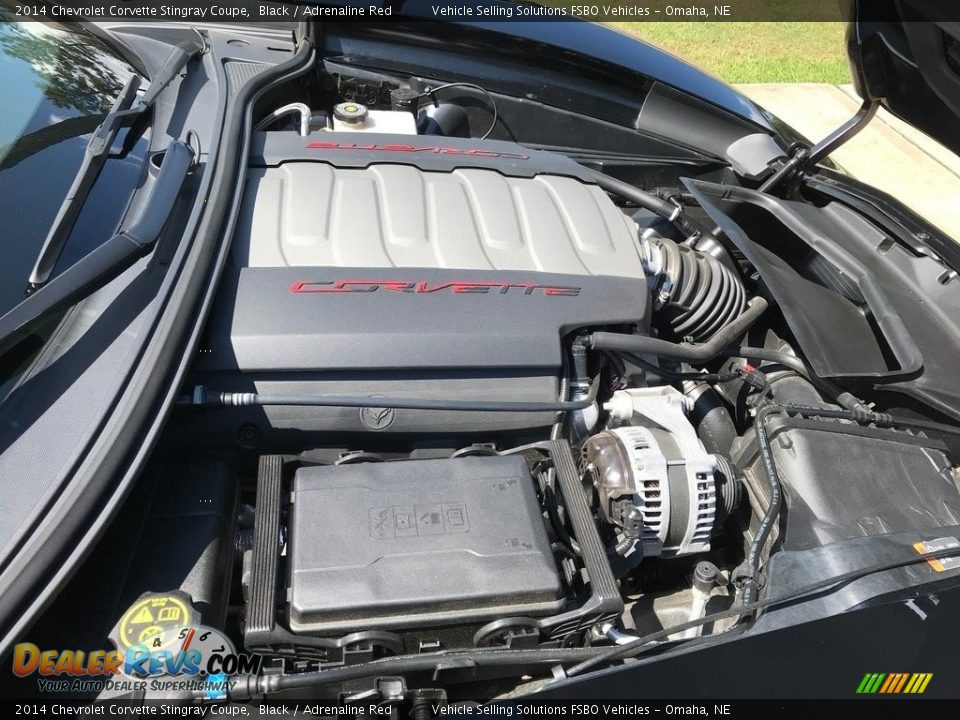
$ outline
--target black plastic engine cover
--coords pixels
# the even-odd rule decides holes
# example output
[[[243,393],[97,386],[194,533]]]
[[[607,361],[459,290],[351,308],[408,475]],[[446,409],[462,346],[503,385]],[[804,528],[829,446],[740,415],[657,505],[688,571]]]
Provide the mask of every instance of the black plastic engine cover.
[[[646,286],[643,280],[498,271],[420,269],[228,268],[220,285],[219,296],[193,380],[215,389],[274,394],[342,394],[366,396],[551,402],[558,398],[564,335],[580,327],[638,322],[647,313]],[[197,434],[235,433],[240,425],[255,424],[265,439],[286,431],[351,433],[357,432],[473,434],[543,427],[553,422],[553,413],[444,413],[410,410],[278,407],[238,409],[230,414],[206,416]]]
[[[521,456],[425,460],[302,468],[295,474],[289,538],[289,628],[297,633],[342,634],[359,630],[428,627],[555,613],[562,603],[560,582],[527,463]]]
[[[204,372],[313,371],[409,369],[558,368],[561,364],[561,336],[579,327],[637,322],[646,312],[647,285],[642,280],[527,272],[402,268],[236,268],[228,269],[220,287],[221,300],[212,319],[207,345],[200,367]]]

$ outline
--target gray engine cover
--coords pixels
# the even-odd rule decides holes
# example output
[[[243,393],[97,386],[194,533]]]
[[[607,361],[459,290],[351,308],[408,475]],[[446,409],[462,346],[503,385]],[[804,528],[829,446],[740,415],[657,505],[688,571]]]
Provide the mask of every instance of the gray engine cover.
[[[599,187],[561,176],[507,177],[493,170],[468,168],[447,172],[425,172],[413,167],[385,164],[359,169],[343,169],[321,163],[289,162],[278,167],[254,168],[248,174],[247,196],[234,248],[237,265],[253,267],[285,267],[308,266],[371,268],[400,267],[530,271],[574,275],[643,278],[633,222],[618,210]]]
[[[557,169],[579,167],[562,157],[495,142],[497,153],[515,155],[499,173],[494,157],[306,149],[297,134],[278,132],[257,140],[240,216],[233,240],[232,263],[223,278],[199,369],[209,384],[244,391],[535,400],[555,400],[562,359],[562,336],[582,327],[648,322],[648,292],[631,223],[598,187]],[[317,431],[379,430],[421,432],[439,429],[468,432],[541,426],[552,421],[551,414],[506,417],[502,414],[397,412],[383,427],[371,427],[370,413],[331,408],[271,408],[261,411],[272,426]],[[329,145],[339,134],[317,133]],[[275,157],[303,157],[313,160],[279,161]],[[420,158],[430,170],[414,166]]]

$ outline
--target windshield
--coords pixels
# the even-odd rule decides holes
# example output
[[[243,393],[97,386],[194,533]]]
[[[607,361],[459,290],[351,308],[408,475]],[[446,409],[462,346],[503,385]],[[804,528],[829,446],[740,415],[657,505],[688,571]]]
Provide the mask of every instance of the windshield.
[[[3,110],[0,114],[0,218],[4,218],[0,235],[0,315],[24,299],[27,278],[55,216],[81,164],[88,139],[134,71],[105,45],[85,32],[54,24],[5,22],[0,13],[0,95],[3,99]],[[145,142],[130,129],[119,134],[113,153],[118,157],[107,162],[80,215],[54,274],[63,270],[109,237],[115,230],[141,173]],[[117,153],[125,141],[133,147],[131,152]]]

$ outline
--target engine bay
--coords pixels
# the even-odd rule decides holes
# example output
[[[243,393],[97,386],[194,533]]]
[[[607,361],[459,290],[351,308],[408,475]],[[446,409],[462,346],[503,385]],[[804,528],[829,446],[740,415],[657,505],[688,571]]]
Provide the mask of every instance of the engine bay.
[[[306,689],[320,697],[394,693],[405,702],[431,692],[450,700],[533,692],[566,667],[571,676],[632,650],[658,652],[698,638],[755,631],[850,608],[923,581],[922,568],[900,566],[850,587],[830,607],[781,602],[840,568],[855,571],[882,556],[858,542],[883,536],[890,557],[955,533],[960,525],[960,447],[948,389],[917,377],[907,336],[882,308],[897,308],[896,280],[876,289],[836,254],[822,253],[790,212],[791,203],[833,218],[876,247],[881,231],[824,197],[758,200],[757,182],[710,163],[589,158],[506,132],[515,100],[470,84],[321,65],[309,80],[290,81],[258,98],[247,142],[244,189],[234,213],[228,256],[195,360],[133,512],[102,541],[108,548],[140,521],[145,536],[160,526],[181,539],[175,568],[133,545],[115,566],[137,568],[116,585],[114,610],[159,593],[174,593],[242,650],[263,656],[265,670],[230,694],[240,700]],[[887,240],[884,255],[902,267],[935,262]],[[807,312],[790,304],[808,290],[817,301]],[[845,333],[860,360],[837,350]]]

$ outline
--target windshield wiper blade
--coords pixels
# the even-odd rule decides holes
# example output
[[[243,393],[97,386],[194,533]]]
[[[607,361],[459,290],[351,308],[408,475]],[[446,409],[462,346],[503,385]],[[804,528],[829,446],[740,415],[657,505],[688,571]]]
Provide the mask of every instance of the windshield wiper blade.
[[[130,110],[141,81],[139,76],[133,75],[128,81],[116,99],[111,110],[93,133],[86,147],[82,163],[58,211],[42,246],[28,281],[27,294],[31,293],[48,281],[51,274],[89,192],[100,173],[118,131],[134,114],[139,115],[139,109]]]
[[[132,225],[116,234],[58,276],[32,294],[0,318],[0,356],[19,343],[52,314],[76,303],[118,276],[138,259],[152,249],[173,209],[184,181],[193,163],[193,152],[184,142],[174,141],[165,150],[161,167],[142,213]]]
[[[185,66],[192,57],[204,49],[205,45],[201,37],[197,37],[181,43],[173,49],[153,78],[139,105],[132,107],[141,83],[141,78],[133,74],[116,98],[110,111],[94,132],[87,145],[82,163],[72,184],[58,211],[42,246],[29,277],[26,292],[28,296],[48,282],[83,206],[109,155],[110,150],[120,129],[130,125],[150,109],[160,93]]]

